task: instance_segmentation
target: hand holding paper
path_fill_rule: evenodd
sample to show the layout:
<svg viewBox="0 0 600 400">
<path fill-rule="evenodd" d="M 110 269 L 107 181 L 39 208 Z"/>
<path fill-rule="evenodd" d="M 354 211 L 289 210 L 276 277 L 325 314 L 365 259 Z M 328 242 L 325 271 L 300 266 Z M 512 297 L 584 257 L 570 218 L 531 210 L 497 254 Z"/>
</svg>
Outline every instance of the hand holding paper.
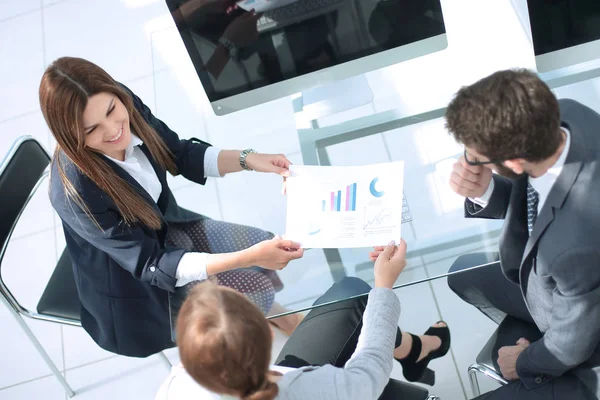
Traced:
<svg viewBox="0 0 600 400">
<path fill-rule="evenodd" d="M 290 261 L 301 258 L 304 253 L 304 249 L 301 248 L 299 244 L 289 240 L 287 240 L 277 237 L 270 240 L 266 240 L 256 244 L 248 249 L 252 263 L 266 269 L 275 270 L 280 270 L 286 267 Z"/>
<path fill-rule="evenodd" d="M 375 287 L 392 288 L 401 273 L 407 264 L 405 259 L 407 247 L 405 240 L 401 240 L 399 245 L 395 247 L 395 242 L 391 242 L 385 247 L 377 258 L 374 265 L 375 283 Z"/>
</svg>

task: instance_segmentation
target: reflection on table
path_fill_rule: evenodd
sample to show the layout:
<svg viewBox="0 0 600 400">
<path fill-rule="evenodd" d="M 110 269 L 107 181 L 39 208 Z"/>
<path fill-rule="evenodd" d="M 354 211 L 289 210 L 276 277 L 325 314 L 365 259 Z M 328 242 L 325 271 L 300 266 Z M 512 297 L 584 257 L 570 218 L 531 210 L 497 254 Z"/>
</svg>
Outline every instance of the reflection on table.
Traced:
<svg viewBox="0 0 600 400">
<path fill-rule="evenodd" d="M 402 274 L 398 285 L 411 285 L 424 279 L 436 279 L 444 276 L 456 258 L 465 253 L 480 251 L 497 251 L 500 231 L 503 221 L 464 218 L 464 199 L 452 192 L 448 183 L 452 165 L 463 149 L 454 142 L 444 129 L 442 119 L 433 121 L 387 132 L 383 135 L 377 135 L 356 139 L 322 144 L 319 160 L 320 165 L 364 165 L 403 160 L 405 164 L 404 193 L 411 215 L 402 226 L 402 236 L 408 246 L 408 269 L 423 270 L 425 276 Z M 305 309 L 334 282 L 341 280 L 346 276 L 356 276 L 368 282 L 373 282 L 373 263 L 368 260 L 368 248 L 353 249 L 313 249 L 306 252 L 302 270 L 293 264 L 281 272 L 285 283 L 290 282 L 277 296 L 277 300 L 292 310 Z"/>
</svg>

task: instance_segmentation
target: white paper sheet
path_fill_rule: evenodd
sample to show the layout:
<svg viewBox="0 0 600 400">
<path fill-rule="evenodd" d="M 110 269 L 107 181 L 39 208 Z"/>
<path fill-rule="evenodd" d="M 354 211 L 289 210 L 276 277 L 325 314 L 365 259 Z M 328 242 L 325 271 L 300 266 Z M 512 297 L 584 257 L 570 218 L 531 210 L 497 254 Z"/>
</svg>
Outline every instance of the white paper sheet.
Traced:
<svg viewBox="0 0 600 400">
<path fill-rule="evenodd" d="M 278 8 L 283 7 L 296 2 L 300 0 L 243 0 L 236 3 L 239 7 L 247 11 L 254 10 L 258 13 L 262 13 Z"/>
<path fill-rule="evenodd" d="M 290 166 L 292 175 L 287 181 L 287 201 L 286 238 L 299 242 L 305 248 L 350 248 L 386 245 L 392 240 L 399 242 L 401 237 L 404 162 L 399 161 L 390 163 L 362 166 Z"/>
</svg>

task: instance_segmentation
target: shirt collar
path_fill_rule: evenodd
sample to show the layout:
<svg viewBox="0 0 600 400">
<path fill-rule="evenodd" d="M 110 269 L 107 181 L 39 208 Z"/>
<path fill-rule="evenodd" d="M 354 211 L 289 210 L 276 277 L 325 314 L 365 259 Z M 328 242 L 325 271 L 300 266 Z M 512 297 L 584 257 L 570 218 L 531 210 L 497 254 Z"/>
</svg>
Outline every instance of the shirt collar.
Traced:
<svg viewBox="0 0 600 400">
<path fill-rule="evenodd" d="M 559 157 L 553 166 L 543 175 L 537 178 L 529 177 L 529 182 L 538 193 L 541 191 L 545 191 L 544 188 L 549 186 L 548 191 L 556 180 L 560 174 L 564 165 L 569 151 L 571 139 L 569 130 L 561 126 L 562 131 L 565 133 L 566 137 L 565 145 Z"/>
<path fill-rule="evenodd" d="M 126 159 L 132 155 L 135 146 L 143 145 L 143 141 L 138 137 L 132 133 L 130 142 L 126 150 L 125 151 L 125 157 Z"/>
<path fill-rule="evenodd" d="M 132 133 L 131 134 L 131 138 L 130 142 L 125 150 L 125 156 L 123 161 L 118 160 L 106 155 L 104 156 L 115 162 L 120 163 L 127 162 L 128 160 L 131 161 L 135 161 L 135 159 L 131 159 L 135 147 L 143 144 L 143 141 L 138 137 Z"/>
</svg>

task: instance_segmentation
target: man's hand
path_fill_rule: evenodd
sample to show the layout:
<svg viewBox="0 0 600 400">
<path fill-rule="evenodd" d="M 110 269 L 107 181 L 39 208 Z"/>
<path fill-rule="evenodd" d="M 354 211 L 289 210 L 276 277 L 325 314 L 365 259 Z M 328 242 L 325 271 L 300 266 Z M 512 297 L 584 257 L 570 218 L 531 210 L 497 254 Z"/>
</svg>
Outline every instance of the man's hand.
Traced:
<svg viewBox="0 0 600 400">
<path fill-rule="evenodd" d="M 492 170 L 484 166 L 471 166 L 465 161 L 464 156 L 461 156 L 459 160 L 453 165 L 453 171 L 450 178 L 450 185 L 453 191 L 462 196 L 473 198 L 481 197 L 487 190 L 492 178 Z"/>
<path fill-rule="evenodd" d="M 499 349 L 498 354 L 498 363 L 502 374 L 505 379 L 510 381 L 519 379 L 516 370 L 516 363 L 519 355 L 529 346 L 530 342 L 524 338 L 520 338 L 515 346 L 506 346 Z"/>
</svg>

